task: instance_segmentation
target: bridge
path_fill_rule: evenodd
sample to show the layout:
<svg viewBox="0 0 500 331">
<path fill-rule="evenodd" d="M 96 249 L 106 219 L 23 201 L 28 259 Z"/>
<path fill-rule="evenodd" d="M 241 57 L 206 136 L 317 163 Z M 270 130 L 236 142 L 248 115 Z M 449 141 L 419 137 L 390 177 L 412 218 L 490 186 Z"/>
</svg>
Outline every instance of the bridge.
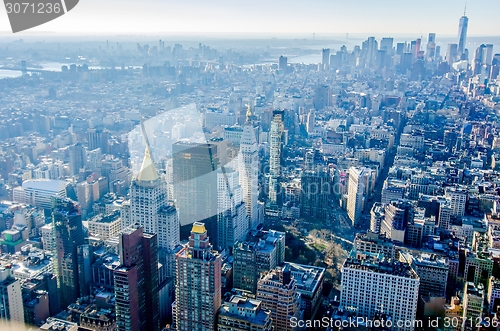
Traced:
<svg viewBox="0 0 500 331">
<path fill-rule="evenodd" d="M 0 70 L 19 71 L 21 71 L 23 75 L 28 73 L 29 72 L 34 73 L 38 73 L 53 72 L 55 71 L 50 70 L 46 70 L 34 68 L 27 68 L 26 66 L 26 62 L 24 61 L 21 62 L 21 67 L 12 67 L 0 66 Z"/>
</svg>

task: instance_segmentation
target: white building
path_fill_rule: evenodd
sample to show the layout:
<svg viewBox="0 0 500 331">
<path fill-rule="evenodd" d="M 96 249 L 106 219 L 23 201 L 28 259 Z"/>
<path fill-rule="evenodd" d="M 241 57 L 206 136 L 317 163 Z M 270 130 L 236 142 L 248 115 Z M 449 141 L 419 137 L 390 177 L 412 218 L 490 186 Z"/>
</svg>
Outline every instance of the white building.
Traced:
<svg viewBox="0 0 500 331">
<path fill-rule="evenodd" d="M 460 216 L 464 216 L 465 212 L 465 207 L 467 199 L 468 193 L 465 189 L 458 188 L 454 187 L 448 187 L 445 191 L 445 195 L 450 199 L 451 215 Z"/>
<path fill-rule="evenodd" d="M 121 226 L 121 222 L 120 213 L 118 209 L 112 213 L 105 215 L 100 214 L 93 217 L 88 221 L 88 227 L 89 233 L 93 236 L 97 236 L 104 240 L 117 236 L 120 232 Z"/>
<path fill-rule="evenodd" d="M 24 309 L 20 284 L 19 280 L 16 280 L 11 274 L 11 269 L 0 266 L 0 319 L 5 319 L 19 322 L 24 324 Z"/>
<path fill-rule="evenodd" d="M 47 209 L 51 209 L 51 197 L 57 197 L 66 198 L 66 188 L 68 184 L 67 182 L 59 180 L 48 180 L 40 179 L 38 180 L 27 180 L 23 182 L 21 187 L 17 187 L 13 189 L 13 201 L 32 205 L 38 207 Z"/>
<path fill-rule="evenodd" d="M 364 205 L 365 197 L 366 184 L 365 177 L 370 174 L 363 167 L 363 169 L 352 167 L 349 170 L 348 192 L 347 203 L 347 211 L 349 219 L 351 220 L 353 225 L 357 225 L 360 220 Z"/>
<path fill-rule="evenodd" d="M 239 184 L 239 173 L 227 167 L 221 167 L 217 173 L 217 217 L 218 239 L 217 245 L 219 249 L 233 247 L 235 242 L 243 239 L 249 229 L 249 224 L 245 207 L 243 200 L 243 195 L 242 188 Z"/>
<path fill-rule="evenodd" d="M 409 264 L 399 261 L 384 257 L 383 253 L 369 253 L 353 250 L 342 268 L 341 293 L 340 306 L 345 310 L 353 311 L 357 316 L 370 320 L 378 313 L 382 312 L 391 317 L 395 330 L 404 331 L 415 331 L 417 326 L 412 323 L 405 325 L 404 321 L 415 321 L 418 301 L 419 278 Z"/>
<path fill-rule="evenodd" d="M 258 148 L 254 127 L 247 121 L 244 127 L 240 142 L 240 151 L 238 165 L 240 175 L 239 179 L 243 192 L 243 200 L 245 204 L 250 223 L 249 227 L 254 230 L 260 221 L 259 217 L 258 190 L 258 177 L 259 171 Z"/>
</svg>

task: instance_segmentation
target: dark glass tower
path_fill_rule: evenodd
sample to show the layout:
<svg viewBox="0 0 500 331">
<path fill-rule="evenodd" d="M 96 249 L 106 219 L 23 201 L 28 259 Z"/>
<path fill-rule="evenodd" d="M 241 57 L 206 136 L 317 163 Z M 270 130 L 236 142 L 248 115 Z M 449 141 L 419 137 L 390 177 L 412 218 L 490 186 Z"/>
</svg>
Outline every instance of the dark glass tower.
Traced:
<svg viewBox="0 0 500 331">
<path fill-rule="evenodd" d="M 54 197 L 52 200 L 52 221 L 56 240 L 54 272 L 57 278 L 59 295 L 60 309 L 64 309 L 78 298 L 80 291 L 77 250 L 77 247 L 84 244 L 84 234 L 80 210 L 76 202 L 66 198 L 58 198 Z"/>
</svg>

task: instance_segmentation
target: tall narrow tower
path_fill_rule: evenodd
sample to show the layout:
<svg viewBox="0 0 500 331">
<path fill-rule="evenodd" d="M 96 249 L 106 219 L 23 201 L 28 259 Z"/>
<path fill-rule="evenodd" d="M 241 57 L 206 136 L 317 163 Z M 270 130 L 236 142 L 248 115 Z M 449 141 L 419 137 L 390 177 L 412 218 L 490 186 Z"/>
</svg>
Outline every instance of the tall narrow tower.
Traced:
<svg viewBox="0 0 500 331">
<path fill-rule="evenodd" d="M 251 111 L 249 105 L 247 113 L 247 119 L 245 124 L 240 142 L 239 166 L 240 182 L 243 192 L 243 200 L 245 204 L 250 223 L 249 226 L 250 229 L 255 229 L 259 223 L 258 186 L 259 161 L 258 158 L 258 147 L 254 127 L 251 122 Z"/>
<path fill-rule="evenodd" d="M 269 207 L 268 210 L 277 210 L 278 202 L 279 183 L 281 174 L 281 162 L 282 140 L 282 136 L 284 131 L 283 116 L 284 112 L 280 110 L 275 110 L 273 113 L 273 119 L 271 124 L 270 133 L 270 169 L 269 186 L 268 203 Z"/>
<path fill-rule="evenodd" d="M 142 229 L 137 223 L 124 229 L 120 237 L 119 252 L 120 250 L 120 266 L 114 270 L 114 285 L 116 301 L 117 330 L 122 331 L 150 331 L 160 330 L 160 317 L 158 283 L 158 252 L 156 235 L 144 233 Z"/>
<path fill-rule="evenodd" d="M 465 53 L 466 43 L 468 24 L 468 18 L 466 15 L 466 6 L 464 10 L 464 14 L 460 19 L 459 24 L 458 39 L 459 37 L 458 47 L 458 51 L 460 58 Z"/>
<path fill-rule="evenodd" d="M 52 222 L 56 239 L 55 244 L 56 248 L 54 262 L 54 269 L 57 280 L 59 296 L 60 309 L 64 309 L 70 304 L 75 302 L 79 295 L 79 286 L 85 284 L 80 284 L 78 274 L 78 266 L 77 247 L 84 244 L 84 234 L 80 210 L 76 202 L 66 198 L 54 198 L 52 200 Z"/>
<path fill-rule="evenodd" d="M 176 301 L 173 306 L 175 319 L 176 329 L 179 331 L 209 331 L 216 330 L 216 314 L 221 305 L 221 257 L 217 252 L 212 250 L 204 223 L 195 222 L 192 227 L 189 243 L 177 254 Z"/>
</svg>

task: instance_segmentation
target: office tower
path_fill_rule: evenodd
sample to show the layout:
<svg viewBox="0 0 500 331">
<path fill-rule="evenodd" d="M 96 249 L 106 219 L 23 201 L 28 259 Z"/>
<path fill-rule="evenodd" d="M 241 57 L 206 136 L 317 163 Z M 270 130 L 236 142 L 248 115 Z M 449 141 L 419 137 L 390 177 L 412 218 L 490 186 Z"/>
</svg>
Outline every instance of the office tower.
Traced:
<svg viewBox="0 0 500 331">
<path fill-rule="evenodd" d="M 274 330 L 288 331 L 293 329 L 290 320 L 295 317 L 300 318 L 300 312 L 299 301 L 300 295 L 297 291 L 297 281 L 292 277 L 289 264 L 284 266 L 276 268 L 262 277 L 258 282 L 257 289 L 256 299 L 261 301 L 264 308 L 271 310 L 271 317 Z"/>
<path fill-rule="evenodd" d="M 447 187 L 445 190 L 445 196 L 449 198 L 450 200 L 451 215 L 458 216 L 464 216 L 465 212 L 465 208 L 468 196 L 468 193 L 466 189 L 457 187 Z"/>
<path fill-rule="evenodd" d="M 330 178 L 322 153 L 316 149 L 317 150 L 307 152 L 305 156 L 305 166 L 301 176 L 300 207 L 301 217 L 313 219 L 322 221 L 326 221 L 329 217 L 329 210 L 330 186 L 331 188 Z"/>
<path fill-rule="evenodd" d="M 92 150 L 88 149 L 86 153 L 86 157 L 85 166 L 86 169 L 92 172 L 94 172 L 100 175 L 101 174 L 102 164 L 102 152 L 101 148 L 97 148 Z"/>
<path fill-rule="evenodd" d="M 362 53 L 364 57 L 366 67 L 371 67 L 375 62 L 376 55 L 378 48 L 378 43 L 375 39 L 375 37 L 369 37 L 367 40 L 362 43 Z"/>
<path fill-rule="evenodd" d="M 263 273 L 267 272 L 284 263 L 285 255 L 285 233 L 271 230 L 271 231 L 254 230 L 250 232 L 247 236 L 244 241 L 237 242 L 234 246 L 233 251 L 234 262 L 233 263 L 233 287 L 239 289 L 250 292 L 255 293 L 257 288 L 257 283 Z"/>
<path fill-rule="evenodd" d="M 450 66 L 455 62 L 459 54 L 458 48 L 458 44 L 450 43 L 448 46 L 446 56 L 446 60 Z"/>
<path fill-rule="evenodd" d="M 216 330 L 216 314 L 221 305 L 221 257 L 216 251 L 212 251 L 212 247 L 204 224 L 199 222 L 195 222 L 192 227 L 189 243 L 177 254 L 176 301 L 173 306 L 175 319 L 176 330 L 181 331 L 202 331 Z"/>
<path fill-rule="evenodd" d="M 218 241 L 217 246 L 220 251 L 226 248 L 232 248 L 236 241 L 243 239 L 249 229 L 249 224 L 246 211 L 245 204 L 242 199 L 242 189 L 239 183 L 239 173 L 224 166 L 217 170 L 217 213 Z"/>
<path fill-rule="evenodd" d="M 315 113 L 314 109 L 311 109 L 307 115 L 306 130 L 308 134 L 312 134 L 315 128 L 316 121 L 315 118 Z"/>
<path fill-rule="evenodd" d="M 107 152 L 108 144 L 109 132 L 102 129 L 90 128 L 87 130 L 88 150 L 91 151 L 100 148 L 103 153 L 106 154 Z"/>
<path fill-rule="evenodd" d="M 328 49 L 322 49 L 322 70 L 329 70 L 330 68 L 330 49 L 326 48 Z"/>
<path fill-rule="evenodd" d="M 469 17 L 465 16 L 465 12 L 464 10 L 464 15 L 460 18 L 459 22 L 458 39 L 459 37 L 458 44 L 458 54 L 461 58 L 462 60 L 462 56 L 465 52 L 466 46 L 467 33 L 468 25 L 468 18 Z"/>
<path fill-rule="evenodd" d="M 386 179 L 383 185 L 381 195 L 381 203 L 384 204 L 390 203 L 392 200 L 396 200 L 401 199 L 404 197 L 406 185 L 406 182 L 401 181 L 392 179 Z"/>
<path fill-rule="evenodd" d="M 13 277 L 11 267 L 0 266 L 0 319 L 5 319 L 21 323 L 25 323 L 23 300 L 21 289 L 20 282 Z"/>
<path fill-rule="evenodd" d="M 155 234 L 144 233 L 142 227 L 135 223 L 123 230 L 120 237 L 119 248 L 120 265 L 113 271 L 114 281 L 114 292 L 116 300 L 115 308 L 116 310 L 116 325 L 118 331 L 150 331 L 160 330 L 159 294 L 158 293 L 158 252 L 157 239 Z"/>
<path fill-rule="evenodd" d="M 476 75 L 480 74 L 483 66 L 486 62 L 486 46 L 487 45 L 483 44 L 476 49 L 474 58 L 473 69 L 473 73 Z"/>
<path fill-rule="evenodd" d="M 436 44 L 435 40 L 436 34 L 434 33 L 429 33 L 428 41 L 427 45 L 426 56 L 427 59 L 435 59 L 436 57 Z"/>
<path fill-rule="evenodd" d="M 181 227 L 181 238 L 188 237 L 191 225 L 195 222 L 204 220 L 209 235 L 213 242 L 217 244 L 217 173 L 214 171 L 222 164 L 220 158 L 218 145 L 211 142 L 202 144 L 180 141 L 172 144 L 173 162 L 172 160 L 174 202 L 179 214 L 179 220 Z"/>
<path fill-rule="evenodd" d="M 476 285 L 472 282 L 466 282 L 464 287 L 463 302 L 463 317 L 468 319 L 466 320 L 470 322 L 465 322 L 463 330 L 477 330 L 476 323 L 471 321 L 475 321 L 483 316 L 483 308 L 485 296 L 483 284 Z"/>
<path fill-rule="evenodd" d="M 255 229 L 260 222 L 260 216 L 258 199 L 259 189 L 258 181 L 259 169 L 259 161 L 257 140 L 254 127 L 251 122 L 251 112 L 249 107 L 247 114 L 247 119 L 244 126 L 240 141 L 240 147 L 238 163 L 240 184 L 243 191 L 243 199 L 247 211 L 250 229 Z"/>
<path fill-rule="evenodd" d="M 348 193 L 347 202 L 347 210 L 348 216 L 354 226 L 358 225 L 364 206 L 366 186 L 366 177 L 368 174 L 365 168 L 359 168 L 351 167 L 349 170 Z"/>
<path fill-rule="evenodd" d="M 287 67 L 287 57 L 286 57 L 282 55 L 279 57 L 278 68 L 281 71 L 286 71 Z"/>
<path fill-rule="evenodd" d="M 397 43 L 396 46 L 396 54 L 399 55 L 403 55 L 404 51 L 405 53 L 406 44 L 404 43 Z"/>
<path fill-rule="evenodd" d="M 393 321 L 415 321 L 418 301 L 419 277 L 408 263 L 388 258 L 381 254 L 363 252 L 353 249 L 343 265 L 341 283 L 342 289 L 340 301 L 341 306 L 354 308 L 357 316 L 369 319 L 373 319 L 376 314 L 383 311 Z M 398 331 L 415 331 L 414 324 L 398 327 Z"/>
<path fill-rule="evenodd" d="M 315 93 L 313 101 L 314 103 L 314 108 L 319 111 L 326 107 L 331 105 L 331 91 L 329 87 L 325 85 L 320 85 L 315 89 Z"/>
<path fill-rule="evenodd" d="M 392 55 L 393 49 L 393 45 L 394 41 L 393 38 L 386 38 L 382 38 L 382 39 L 380 43 L 380 50 L 385 50 L 386 54 Z"/>
<path fill-rule="evenodd" d="M 80 287 L 78 266 L 77 247 L 84 244 L 84 234 L 80 210 L 78 205 L 70 199 L 62 198 L 52 198 L 52 222 L 55 235 L 55 241 L 54 272 L 57 278 L 60 305 L 60 309 L 65 309 L 69 304 L 74 303 L 79 296 L 80 292 Z"/>
<path fill-rule="evenodd" d="M 414 215 L 414 210 L 413 206 L 411 202 L 407 200 L 395 200 L 385 206 L 384 212 L 385 216 L 383 221 L 381 225 L 380 233 L 387 235 L 385 236 L 395 242 L 404 243 L 406 236 L 406 231 L 408 224 L 413 223 Z"/>
<path fill-rule="evenodd" d="M 159 249 L 164 249 L 171 252 L 180 242 L 179 227 L 179 223 L 176 211 L 174 207 L 168 206 L 167 190 L 165 178 L 159 176 L 150 154 L 149 148 L 147 146 L 141 168 L 137 176 L 132 182 L 130 189 L 130 210 L 129 219 L 127 225 L 139 224 L 143 228 L 146 233 L 156 234 Z"/>
<path fill-rule="evenodd" d="M 271 123 L 270 134 L 270 139 L 269 146 L 270 144 L 269 173 L 269 188 L 268 201 L 269 209 L 272 210 L 275 215 L 278 208 L 278 194 L 280 186 L 281 166 L 281 160 L 282 142 L 284 130 L 283 117 L 284 112 L 280 110 L 275 110 L 273 113 L 273 119 Z"/>
<path fill-rule="evenodd" d="M 217 331 L 231 331 L 235 330 L 244 331 L 272 331 L 271 312 L 263 308 L 261 301 L 236 295 L 234 294 L 228 302 L 224 302 L 220 308 L 218 314 Z"/>
<path fill-rule="evenodd" d="M 450 224 L 452 212 L 449 201 L 445 200 L 447 201 L 444 201 L 440 202 L 439 207 L 439 212 L 437 220 L 438 220 L 438 226 L 440 229 L 447 230 L 450 228 Z"/>
<path fill-rule="evenodd" d="M 70 176 L 74 176 L 79 174 L 80 169 L 84 168 L 86 160 L 86 152 L 84 147 L 81 143 L 77 143 L 75 144 L 70 146 L 69 149 L 69 164 Z"/>
</svg>

